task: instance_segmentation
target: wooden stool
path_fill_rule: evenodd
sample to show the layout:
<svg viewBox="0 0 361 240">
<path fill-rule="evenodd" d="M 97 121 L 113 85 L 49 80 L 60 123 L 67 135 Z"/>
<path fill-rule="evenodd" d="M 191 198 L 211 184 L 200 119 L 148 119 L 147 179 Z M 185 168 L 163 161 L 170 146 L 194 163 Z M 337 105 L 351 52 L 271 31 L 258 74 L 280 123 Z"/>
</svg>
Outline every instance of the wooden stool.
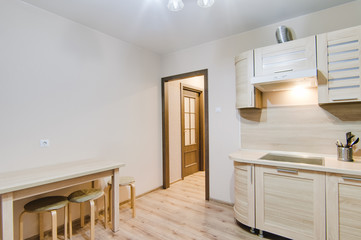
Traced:
<svg viewBox="0 0 361 240">
<path fill-rule="evenodd" d="M 24 207 L 25 210 L 21 213 L 20 217 L 19 226 L 19 240 L 23 240 L 23 217 L 25 213 L 39 213 L 39 232 L 40 240 L 44 240 L 43 217 L 43 212 L 50 212 L 52 217 L 52 239 L 55 240 L 57 239 L 57 214 L 56 210 L 61 209 L 59 208 L 64 208 L 64 239 L 67 239 L 67 220 L 68 214 L 67 216 L 68 201 L 67 197 L 61 196 L 50 196 L 34 200 L 26 204 Z"/>
<path fill-rule="evenodd" d="M 119 179 L 119 186 L 129 186 L 131 191 L 131 200 L 132 216 L 134 219 L 135 215 L 135 181 L 134 177 L 128 176 L 120 176 Z M 112 185 L 110 181 L 108 183 L 109 188 L 108 191 L 109 198 L 110 200 L 111 189 Z M 111 211 L 111 205 L 110 208 L 110 215 L 112 214 Z"/>
<path fill-rule="evenodd" d="M 69 202 L 76 203 L 80 203 L 80 213 L 81 227 L 85 226 L 84 225 L 84 208 L 83 203 L 89 201 L 90 205 L 90 210 L 91 214 L 90 219 L 90 239 L 93 240 L 95 239 L 95 207 L 94 200 L 95 200 L 103 196 L 104 196 L 104 227 L 107 228 L 107 201 L 106 196 L 102 190 L 100 189 L 83 189 L 74 192 L 69 195 L 68 198 Z M 72 219 L 70 207 L 69 205 L 69 236 L 70 240 L 72 239 Z"/>
</svg>

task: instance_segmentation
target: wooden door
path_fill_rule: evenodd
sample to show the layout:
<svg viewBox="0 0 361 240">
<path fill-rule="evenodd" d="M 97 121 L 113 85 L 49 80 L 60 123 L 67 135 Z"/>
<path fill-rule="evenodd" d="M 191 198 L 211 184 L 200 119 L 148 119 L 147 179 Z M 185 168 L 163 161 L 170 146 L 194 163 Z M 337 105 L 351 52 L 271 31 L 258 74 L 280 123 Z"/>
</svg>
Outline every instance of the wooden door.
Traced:
<svg viewBox="0 0 361 240">
<path fill-rule="evenodd" d="M 237 220 L 243 224 L 248 226 L 255 229 L 255 203 L 254 166 L 251 164 L 247 164 L 236 162 L 234 162 L 235 189 L 234 215 Z"/>
<path fill-rule="evenodd" d="M 318 74 L 318 93 L 319 103 L 360 102 L 361 100 L 361 26 L 354 27 L 332 32 L 317 35 L 317 52 Z"/>
<path fill-rule="evenodd" d="M 269 232 L 296 240 L 318 240 L 326 238 L 325 207 L 325 174 L 322 173 L 296 169 L 288 169 L 262 166 L 256 166 L 255 170 L 256 180 L 256 228 Z"/>
<path fill-rule="evenodd" d="M 199 126 L 199 112 L 200 114 L 199 105 L 199 93 L 188 90 L 183 90 L 182 99 L 182 177 L 184 177 L 199 171 L 200 163 L 199 165 L 200 159 Z"/>
<path fill-rule="evenodd" d="M 361 178 L 358 176 L 351 176 L 329 173 L 326 175 L 327 185 L 327 190 L 326 194 L 327 202 L 327 240 L 355 240 L 360 239 L 361 233 L 361 204 L 360 200 L 361 196 Z"/>
<path fill-rule="evenodd" d="M 261 92 L 252 85 L 251 82 L 252 77 L 254 77 L 253 50 L 250 50 L 242 53 L 235 57 L 236 79 L 236 108 L 262 108 Z"/>
</svg>

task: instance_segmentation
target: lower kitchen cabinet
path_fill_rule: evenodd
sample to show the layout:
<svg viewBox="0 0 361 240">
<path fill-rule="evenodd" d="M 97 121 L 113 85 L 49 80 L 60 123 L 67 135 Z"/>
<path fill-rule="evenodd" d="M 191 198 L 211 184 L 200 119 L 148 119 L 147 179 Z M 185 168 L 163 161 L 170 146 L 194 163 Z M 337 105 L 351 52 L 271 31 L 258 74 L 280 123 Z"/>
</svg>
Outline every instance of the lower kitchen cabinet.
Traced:
<svg viewBox="0 0 361 240">
<path fill-rule="evenodd" d="M 314 240 L 326 239 L 325 207 L 325 174 L 314 171 L 301 170 L 297 169 L 288 169 L 264 166 L 255 166 L 256 196 L 256 228 L 265 231 L 297 240 L 316 239 Z"/>
<path fill-rule="evenodd" d="M 252 228 L 255 228 L 255 195 L 254 190 L 255 192 L 254 177 L 254 165 L 234 162 L 235 189 L 235 200 L 234 211 L 235 217 L 239 222 Z"/>
<path fill-rule="evenodd" d="M 361 239 L 361 176 L 357 177 L 330 173 L 326 175 L 327 181 L 326 187 L 327 209 L 327 240 L 357 240 Z"/>
</svg>

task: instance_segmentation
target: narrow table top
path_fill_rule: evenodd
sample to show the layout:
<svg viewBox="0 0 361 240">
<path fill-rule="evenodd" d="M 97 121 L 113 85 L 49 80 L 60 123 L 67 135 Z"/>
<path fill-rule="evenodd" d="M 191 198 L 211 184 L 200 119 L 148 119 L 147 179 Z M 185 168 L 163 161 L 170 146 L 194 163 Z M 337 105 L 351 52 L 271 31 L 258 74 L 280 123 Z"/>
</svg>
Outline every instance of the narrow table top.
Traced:
<svg viewBox="0 0 361 240">
<path fill-rule="evenodd" d="M 95 159 L 85 159 L 85 160 L 66 162 L 51 165 L 47 165 L 35 168 L 24 169 L 20 170 L 0 173 L 0 194 L 2 194 L 24 189 L 43 185 L 73 178 L 79 177 L 111 170 L 125 166 L 125 164 L 120 162 L 114 161 Z"/>
</svg>

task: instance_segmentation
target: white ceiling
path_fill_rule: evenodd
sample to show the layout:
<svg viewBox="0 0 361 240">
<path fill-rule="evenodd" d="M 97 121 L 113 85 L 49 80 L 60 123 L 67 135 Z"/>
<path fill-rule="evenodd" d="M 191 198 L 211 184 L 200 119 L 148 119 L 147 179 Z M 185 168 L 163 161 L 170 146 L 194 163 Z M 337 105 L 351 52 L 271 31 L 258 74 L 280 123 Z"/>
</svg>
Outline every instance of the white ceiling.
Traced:
<svg viewBox="0 0 361 240">
<path fill-rule="evenodd" d="M 195 0 L 183 0 L 185 5 L 184 9 L 178 12 L 172 12 L 167 9 L 168 0 L 24 0 L 24 1 L 107 34 L 128 42 L 161 54 L 167 53 L 225 37 L 284 20 L 349 2 L 354 0 L 215 0 L 213 7 L 205 9 L 198 7 Z"/>
</svg>

